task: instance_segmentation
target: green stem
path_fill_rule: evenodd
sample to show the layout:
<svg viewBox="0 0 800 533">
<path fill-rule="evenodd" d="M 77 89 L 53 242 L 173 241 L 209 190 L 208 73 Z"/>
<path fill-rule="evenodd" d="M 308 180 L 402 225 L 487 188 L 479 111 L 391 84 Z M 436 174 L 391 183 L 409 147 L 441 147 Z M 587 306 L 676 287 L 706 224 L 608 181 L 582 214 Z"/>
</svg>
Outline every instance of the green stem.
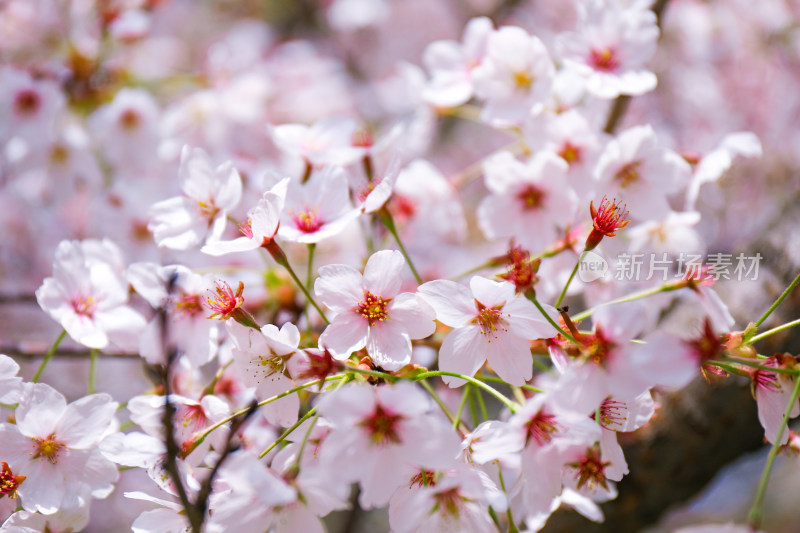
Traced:
<svg viewBox="0 0 800 533">
<path fill-rule="evenodd" d="M 492 259 L 482 264 L 472 268 L 452 278 L 455 282 L 468 276 L 489 268 L 499 267 L 496 260 Z"/>
<path fill-rule="evenodd" d="M 480 391 L 476 390 L 475 397 L 476 395 L 477 402 L 480 408 L 482 416 L 482 421 L 486 421 L 489 420 L 489 417 L 484 400 Z"/>
<path fill-rule="evenodd" d="M 476 426 L 480 424 L 477 406 L 477 401 L 475 397 L 478 395 L 478 391 L 474 390 L 472 384 L 469 383 L 465 386 L 470 390 L 469 399 L 470 407 L 470 411 L 472 416 L 473 424 Z"/>
<path fill-rule="evenodd" d="M 545 310 L 541 305 L 536 298 L 534 294 L 530 293 L 525 293 L 526 297 L 535 305 L 540 312 L 552 326 L 558 330 L 560 334 L 573 343 L 577 345 L 581 344 L 572 336 L 568 333 L 562 328 L 553 319 Z"/>
<path fill-rule="evenodd" d="M 391 383 L 393 383 L 399 379 L 398 377 L 387 373 L 359 368 L 350 366 L 346 366 L 345 371 L 351 372 L 364 375 L 384 379 Z"/>
<path fill-rule="evenodd" d="M 495 397 L 508 407 L 511 412 L 514 413 L 518 407 L 516 403 L 509 399 L 492 387 L 470 376 L 452 372 L 440 371 L 430 371 L 414 376 L 413 380 L 419 380 L 434 376 L 448 376 L 462 379 L 479 387 L 485 390 Z"/>
<path fill-rule="evenodd" d="M 753 504 L 748 514 L 748 523 L 754 529 L 759 529 L 762 518 L 762 507 L 768 482 L 775 459 L 782 446 L 781 441 L 786 428 L 793 408 L 800 394 L 800 379 L 796 379 L 795 384 L 791 398 L 786 408 L 774 442 L 770 451 L 761 477 Z"/>
<path fill-rule="evenodd" d="M 45 356 L 42 362 L 30 382 L 36 383 L 39 379 L 45 368 L 55 353 L 67 333 L 65 329 L 61 331 L 61 332 Z"/>
<path fill-rule="evenodd" d="M 424 380 L 420 380 L 419 382 L 422 387 L 428 392 L 443 412 L 453 424 L 454 428 L 458 426 L 459 420 L 449 409 L 445 403 L 441 399 L 430 384 Z M 469 430 L 467 427 L 466 429 L 467 433 Z"/>
<path fill-rule="evenodd" d="M 308 302 L 310 302 L 320 315 L 326 324 L 331 324 L 324 313 L 311 295 L 310 292 L 300 280 L 291 266 L 286 255 L 278 244 L 273 240 L 272 240 L 264 246 L 276 262 L 277 263 L 285 268 L 294 282 L 304 294 Z"/>
<path fill-rule="evenodd" d="M 771 314 L 782 302 L 793 290 L 800 282 L 800 273 L 783 292 L 763 315 L 754 323 L 756 327 L 759 327 Z"/>
<path fill-rule="evenodd" d="M 339 374 L 334 376 L 330 376 L 323 379 L 315 380 L 266 399 L 258 403 L 259 407 L 263 406 L 310 387 L 328 382 L 338 380 L 347 379 L 351 376 L 344 374 Z M 210 427 L 205 429 L 198 435 L 194 438 L 193 449 L 204 441 L 204 440 L 210 433 L 248 411 L 248 407 L 233 413 L 229 416 L 219 421 Z"/>
<path fill-rule="evenodd" d="M 580 265 L 582 260 L 585 253 L 585 249 L 580 255 L 565 285 L 562 290 L 560 295 L 555 305 L 556 308 L 559 308 L 574 277 Z"/>
<path fill-rule="evenodd" d="M 591 316 L 595 311 L 601 307 L 615 304 L 624 303 L 647 297 L 663 292 L 669 292 L 677 289 L 674 284 L 668 283 L 652 289 L 648 289 L 630 294 L 626 296 L 615 299 L 598 306 L 589 309 L 575 315 L 571 318 L 576 322 L 581 321 Z"/>
<path fill-rule="evenodd" d="M 379 212 L 380 220 L 393 236 L 413 275 L 417 283 L 421 285 L 423 281 L 415 267 L 404 246 L 397 231 L 393 218 L 389 211 L 384 207 Z"/>
<path fill-rule="evenodd" d="M 743 358 L 728 358 L 725 362 L 738 364 L 761 370 L 782 374 L 786 374 L 795 376 L 799 374 L 800 370 L 768 366 Z"/>
<path fill-rule="evenodd" d="M 795 326 L 800 324 L 800 318 L 795 320 L 787 323 L 769 330 L 763 333 L 754 336 L 747 341 L 747 344 L 755 342 L 771 335 L 778 332 Z"/>
<path fill-rule="evenodd" d="M 259 458 L 263 458 L 265 456 L 273 449 L 281 443 L 295 430 L 304 422 L 316 414 L 316 407 L 313 407 L 302 417 L 294 424 L 286 430 L 269 446 L 260 454 L 259 453 Z"/>
<path fill-rule="evenodd" d="M 310 293 L 312 289 L 313 273 L 313 263 L 316 244 L 310 242 L 307 246 L 308 251 L 308 255 L 306 279 L 306 290 Z M 308 312 L 309 306 L 309 300 L 306 300 L 304 307 L 304 314 L 306 315 L 307 323 L 307 332 L 311 333 L 311 319 Z"/>
<path fill-rule="evenodd" d="M 452 426 L 455 431 L 461 421 L 462 414 L 467 400 L 470 395 L 471 388 L 468 384 L 464 389 L 461 400 L 459 406 L 455 415 L 455 419 Z"/>
<path fill-rule="evenodd" d="M 500 383 L 507 385 L 509 385 L 499 377 L 479 375 L 475 378 L 484 381 Z M 525 384 L 518 387 L 519 388 L 536 392 L 543 392 L 543 390 L 534 386 Z"/>
<path fill-rule="evenodd" d="M 96 393 L 96 369 L 99 350 L 95 349 L 90 349 L 90 360 L 87 393 L 89 395 Z"/>
<path fill-rule="evenodd" d="M 520 533 L 514 521 L 510 505 L 509 505 L 506 512 L 509 523 L 508 533 Z M 502 491 L 507 492 L 502 472 L 502 467 L 498 460 L 497 464 L 498 468 L 498 475 Z"/>
</svg>

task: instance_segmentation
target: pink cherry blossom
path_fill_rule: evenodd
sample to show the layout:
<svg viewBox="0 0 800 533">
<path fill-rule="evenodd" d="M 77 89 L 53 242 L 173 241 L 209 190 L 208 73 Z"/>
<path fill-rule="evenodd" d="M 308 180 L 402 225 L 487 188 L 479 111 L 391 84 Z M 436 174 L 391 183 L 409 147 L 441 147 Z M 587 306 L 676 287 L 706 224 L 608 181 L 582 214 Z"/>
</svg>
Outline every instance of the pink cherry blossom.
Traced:
<svg viewBox="0 0 800 533">
<path fill-rule="evenodd" d="M 209 243 L 218 240 L 225 228 L 228 213 L 237 206 L 241 198 L 242 188 L 241 178 L 231 162 L 226 162 L 215 168 L 209 155 L 202 149 L 185 146 L 182 151 L 179 173 L 183 195 L 159 202 L 153 205 L 151 211 L 151 220 L 148 226 L 159 246 L 180 250 L 186 250 L 204 242 Z"/>
<path fill-rule="evenodd" d="M 16 425 L 0 423 L 0 439 L 3 443 L 4 457 L 15 473 L 27 477 L 18 489 L 21 503 L 27 511 L 37 511 L 44 514 L 53 514 L 75 495 L 81 498 L 105 498 L 110 494 L 119 475 L 114 464 L 103 457 L 96 445 L 107 432 L 112 430 L 117 405 L 108 394 L 88 395 L 68 405 L 62 394 L 45 384 L 27 384 L 16 410 Z"/>
<path fill-rule="evenodd" d="M 318 407 L 319 412 L 331 423 L 333 429 L 323 442 L 320 452 L 323 463 L 336 465 L 342 476 L 349 480 L 358 481 L 362 489 L 359 503 L 366 508 L 385 505 L 395 490 L 408 482 L 410 475 L 421 467 L 434 470 L 445 469 L 452 465 L 458 452 L 458 439 L 445 420 L 433 414 L 430 400 L 420 389 L 410 383 L 403 382 L 393 385 L 383 385 L 376 387 L 350 385 L 324 396 Z M 384 469 L 381 465 L 396 465 L 390 469 Z"/>
<path fill-rule="evenodd" d="M 54 320 L 58 321 L 74 340 L 89 347 L 101 349 L 113 343 L 125 349 L 135 350 L 138 346 L 137 337 L 145 325 L 144 317 L 127 305 L 128 299 L 128 287 L 123 275 L 121 252 L 111 241 L 86 240 L 82 241 L 64 241 L 59 244 L 53 266 L 53 277 L 45 279 L 42 285 L 36 292 L 37 302 Z"/>
<path fill-rule="evenodd" d="M 383 250 L 372 255 L 365 266 L 363 275 L 354 268 L 347 265 L 327 265 L 320 268 L 320 276 L 315 283 L 315 292 L 322 302 L 334 312 L 335 316 L 320 337 L 319 345 L 340 360 L 346 359 L 355 351 L 365 348 L 376 364 L 388 370 L 397 370 L 411 361 L 411 339 L 425 338 L 435 331 L 434 312 L 427 303 L 413 293 L 400 293 L 402 280 L 401 275 L 405 262 L 400 251 Z"/>
<path fill-rule="evenodd" d="M 436 311 L 436 319 L 453 328 L 443 342 L 439 352 L 439 366 L 441 370 L 473 376 L 487 360 L 492 370 L 506 382 L 515 385 L 521 385 L 532 378 L 532 362 L 528 340 L 552 337 L 557 333 L 531 302 L 516 297 L 514 284 L 506 282 L 495 282 L 475 275 L 470 281 L 470 288 L 451 281 L 443 280 L 431 281 L 420 286 L 419 292 Z M 444 381 L 451 386 L 460 386 L 465 382 L 458 378 L 443 376 Z M 555 317 L 555 309 L 545 305 L 547 312 Z"/>
</svg>

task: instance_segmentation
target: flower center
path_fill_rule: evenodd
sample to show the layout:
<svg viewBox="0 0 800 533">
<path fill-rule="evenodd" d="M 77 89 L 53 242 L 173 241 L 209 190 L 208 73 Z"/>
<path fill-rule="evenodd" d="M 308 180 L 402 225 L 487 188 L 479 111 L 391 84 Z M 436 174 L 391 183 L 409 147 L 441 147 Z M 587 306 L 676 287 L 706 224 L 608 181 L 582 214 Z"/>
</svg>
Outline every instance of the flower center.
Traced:
<svg viewBox="0 0 800 533">
<path fill-rule="evenodd" d="M 534 81 L 533 76 L 528 72 L 523 71 L 513 72 L 513 80 L 516 87 L 521 90 L 526 90 L 530 89 Z"/>
<path fill-rule="evenodd" d="M 615 236 L 618 230 L 628 225 L 629 221 L 628 217 L 629 213 L 621 203 L 617 203 L 616 199 L 609 203 L 605 195 L 596 211 L 590 201 L 590 210 L 592 215 L 594 228 L 605 236 Z"/>
<path fill-rule="evenodd" d="M 263 378 L 269 378 L 275 374 L 283 373 L 286 359 L 283 356 L 271 355 L 264 356 L 260 355 L 251 359 L 251 369 L 254 377 L 259 384 Z M 261 375 L 261 379 L 258 378 L 259 374 Z"/>
<path fill-rule="evenodd" d="M 561 150 L 558 154 L 561 157 L 569 164 L 580 161 L 581 157 L 581 151 L 580 147 L 574 145 L 569 142 L 565 142 Z"/>
<path fill-rule="evenodd" d="M 616 174 L 614 178 L 620 185 L 624 189 L 639 181 L 640 177 L 639 167 L 641 166 L 641 161 L 634 161 L 623 166 Z"/>
<path fill-rule="evenodd" d="M 305 206 L 302 210 L 291 213 L 290 214 L 296 227 L 301 231 L 305 233 L 313 233 L 319 230 L 324 224 L 318 214 L 318 206 Z"/>
<path fill-rule="evenodd" d="M 388 444 L 396 444 L 402 442 L 398 433 L 398 425 L 405 417 L 390 412 L 384 409 L 381 405 L 377 405 L 375 410 L 371 416 L 361 421 L 359 425 L 366 429 L 371 443 L 375 445 L 382 446 Z"/>
<path fill-rule="evenodd" d="M 498 328 L 505 332 L 508 331 L 505 327 L 505 322 L 502 316 L 502 305 L 490 308 L 485 306 L 476 300 L 476 304 L 478 308 L 478 314 L 472 322 L 479 325 L 481 329 L 481 334 L 491 337 L 495 337 Z"/>
<path fill-rule="evenodd" d="M 605 428 L 613 431 L 617 431 L 623 429 L 627 420 L 627 405 L 623 402 L 606 398 L 601 404 L 599 411 L 600 416 L 599 423 Z"/>
<path fill-rule="evenodd" d="M 527 441 L 534 440 L 537 445 L 541 446 L 550 442 L 553 438 L 553 434 L 558 431 L 558 427 L 555 416 L 544 411 L 540 410 L 535 416 L 528 421 L 527 425 Z"/>
<path fill-rule="evenodd" d="M 598 485 L 608 490 L 607 479 L 605 475 L 605 468 L 611 463 L 607 461 L 601 461 L 599 450 L 595 447 L 587 449 L 586 454 L 577 461 L 567 465 L 577 469 L 577 488 L 580 489 L 586 486 L 591 489 Z"/>
<path fill-rule="evenodd" d="M 55 434 L 52 434 L 45 438 L 33 438 L 36 447 L 34 453 L 32 454 L 34 459 L 41 458 L 48 460 L 51 464 L 56 464 L 59 455 L 61 451 L 67 445 L 57 440 Z"/>
<path fill-rule="evenodd" d="M 51 163 L 58 166 L 66 164 L 69 159 L 70 153 L 67 147 L 61 143 L 57 143 L 52 146 L 49 155 Z"/>
<path fill-rule="evenodd" d="M 19 92 L 16 96 L 14 105 L 17 112 L 23 116 L 30 116 L 35 114 L 40 107 L 41 102 L 39 94 L 32 90 L 28 89 Z"/>
<path fill-rule="evenodd" d="M 615 51 L 611 47 L 599 48 L 601 49 L 592 48 L 590 53 L 589 64 L 596 70 L 607 72 L 613 72 L 617 70 L 620 64 L 619 59 Z"/>
<path fill-rule="evenodd" d="M 181 316 L 193 317 L 203 312 L 203 308 L 200 299 L 200 295 L 196 294 L 183 294 L 175 303 L 176 310 Z"/>
<path fill-rule="evenodd" d="M 241 233 L 248 238 L 253 239 L 252 225 L 251 227 L 252 221 L 248 220 L 247 222 L 239 224 L 238 228 Z"/>
<path fill-rule="evenodd" d="M 378 322 L 384 321 L 389 318 L 387 306 L 391 299 L 383 299 L 383 297 L 374 295 L 368 291 L 365 291 L 363 299 L 357 303 L 356 311 L 367 320 L 370 326 L 374 326 Z"/>
<path fill-rule="evenodd" d="M 540 188 L 533 185 L 527 185 L 523 190 L 518 193 L 517 197 L 521 202 L 525 211 L 538 209 L 542 207 L 547 193 Z"/>
<path fill-rule="evenodd" d="M 74 310 L 77 315 L 92 318 L 96 308 L 96 303 L 93 297 L 89 296 L 77 295 L 71 302 Z"/>
<path fill-rule="evenodd" d="M 436 477 L 434 472 L 423 469 L 412 477 L 409 486 L 411 489 L 415 484 L 420 488 L 424 487 L 422 486 L 432 487 L 436 485 Z"/>
<path fill-rule="evenodd" d="M 216 294 L 212 293 L 206 300 L 206 306 L 214 313 L 207 318 L 218 317 L 222 320 L 229 318 L 231 314 L 243 304 L 244 300 L 242 296 L 244 285 L 240 280 L 236 293 L 234 293 L 231 287 L 225 282 L 217 281 L 215 289 Z"/>
<path fill-rule="evenodd" d="M 215 217 L 219 210 L 212 200 L 208 202 L 198 201 L 197 203 L 197 207 L 201 214 L 210 221 Z"/>
<path fill-rule="evenodd" d="M 2 462 L 2 471 L 0 471 L 0 498 L 5 495 L 7 495 L 12 499 L 16 499 L 16 491 L 20 483 L 22 483 L 26 478 L 26 476 L 15 476 L 6 462 Z"/>
<path fill-rule="evenodd" d="M 599 366 L 605 366 L 608 362 L 616 345 L 603 335 L 601 330 L 598 327 L 594 334 L 585 336 L 585 339 L 582 351 L 586 359 Z"/>
<path fill-rule="evenodd" d="M 139 127 L 141 120 L 140 116 L 135 110 L 131 109 L 127 109 L 120 115 L 119 119 L 119 123 L 124 130 L 131 131 L 136 129 Z"/>
<path fill-rule="evenodd" d="M 454 516 L 459 516 L 459 504 L 462 499 L 457 487 L 454 487 L 445 491 L 437 493 L 434 497 L 437 503 L 433 511 L 441 511 Z"/>
<path fill-rule="evenodd" d="M 208 424 L 208 419 L 201 405 L 187 405 L 183 407 L 180 417 L 180 422 L 184 428 L 190 428 L 191 431 L 195 431 L 203 428 Z"/>
</svg>

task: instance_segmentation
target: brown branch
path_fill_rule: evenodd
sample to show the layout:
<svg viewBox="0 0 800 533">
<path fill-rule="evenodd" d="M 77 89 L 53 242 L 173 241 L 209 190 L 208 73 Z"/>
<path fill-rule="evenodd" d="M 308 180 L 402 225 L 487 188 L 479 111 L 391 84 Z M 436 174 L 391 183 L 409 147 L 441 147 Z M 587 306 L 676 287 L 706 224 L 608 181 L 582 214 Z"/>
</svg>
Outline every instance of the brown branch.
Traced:
<svg viewBox="0 0 800 533">
<path fill-rule="evenodd" d="M 631 95 L 620 95 L 614 101 L 609 112 L 603 131 L 608 134 L 613 134 L 627 111 L 631 99 Z M 661 30 L 662 24 L 663 13 L 669 0 L 657 0 L 651 8 L 656 16 L 659 29 Z"/>
</svg>

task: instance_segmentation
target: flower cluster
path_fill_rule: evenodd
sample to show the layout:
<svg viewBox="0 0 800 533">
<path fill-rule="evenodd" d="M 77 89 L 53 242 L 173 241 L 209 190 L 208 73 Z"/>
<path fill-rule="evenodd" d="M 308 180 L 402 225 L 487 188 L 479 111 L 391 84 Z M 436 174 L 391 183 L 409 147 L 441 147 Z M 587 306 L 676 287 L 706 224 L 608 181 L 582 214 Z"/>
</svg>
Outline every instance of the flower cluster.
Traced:
<svg viewBox="0 0 800 533">
<path fill-rule="evenodd" d="M 615 280 L 577 275 L 587 260 L 636 253 L 732 252 L 761 239 L 778 224 L 754 204 L 772 202 L 764 168 L 761 141 L 799 141 L 793 127 L 766 129 L 800 110 L 795 98 L 788 113 L 764 98 L 756 120 L 736 120 L 718 92 L 740 72 L 734 64 L 773 65 L 778 61 L 734 56 L 739 44 L 712 41 L 715 27 L 752 23 L 795 56 L 778 12 L 756 21 L 736 2 L 654 2 L 611 0 L 464 3 L 464 10 L 497 8 L 465 22 L 441 2 L 325 1 L 295 20 L 277 20 L 269 7 L 241 7 L 267 19 L 237 18 L 227 2 L 10 2 L 0 3 L 4 63 L 0 68 L 0 219 L 7 224 L 8 243 L 0 243 L 0 290 L 30 295 L 60 330 L 48 351 L 24 323 L 0 332 L 20 345 L 1 345 L 0 371 L 0 532 L 73 531 L 99 527 L 137 532 L 325 532 L 329 513 L 387 508 L 386 529 L 398 533 L 540 531 L 558 508 L 571 508 L 596 523 L 605 519 L 602 505 L 618 497 L 617 483 L 634 469 L 617 437 L 658 423 L 661 400 L 696 380 L 742 379 L 750 383 L 765 438 L 772 446 L 764 480 L 777 453 L 798 446 L 786 423 L 800 414 L 800 362 L 791 354 L 762 355 L 760 341 L 799 322 L 762 328 L 800 280 L 781 293 L 774 285 L 737 285 L 704 269 L 670 280 Z M 79 378 L 62 364 L 63 352 L 89 360 Z M 762 482 L 748 520 L 753 532 L 761 526 Z M 723 57 L 718 81 L 702 69 Z M 790 149 L 780 168 L 797 168 Z M 703 531 L 737 531 L 737 525 Z"/>
</svg>

